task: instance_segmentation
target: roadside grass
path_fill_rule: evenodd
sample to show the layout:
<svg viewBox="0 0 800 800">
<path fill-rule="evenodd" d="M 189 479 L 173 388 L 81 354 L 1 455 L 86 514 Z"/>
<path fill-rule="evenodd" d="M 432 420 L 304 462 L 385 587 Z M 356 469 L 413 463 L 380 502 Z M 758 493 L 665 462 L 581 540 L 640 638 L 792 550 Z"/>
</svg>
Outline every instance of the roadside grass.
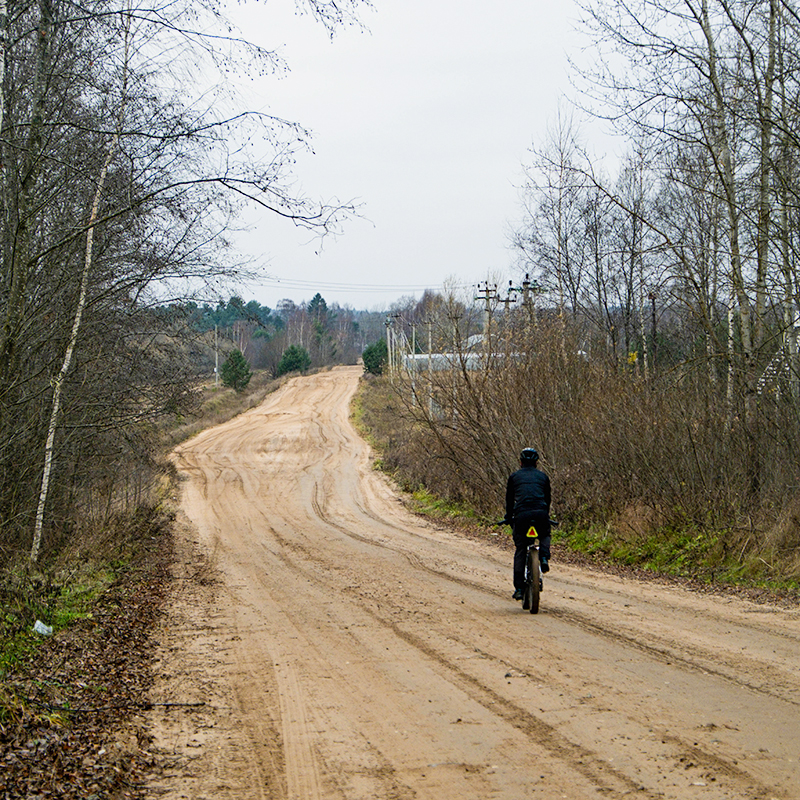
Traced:
<svg viewBox="0 0 800 800">
<path fill-rule="evenodd" d="M 351 418 L 355 427 L 377 454 L 375 468 L 384 469 L 386 453 L 403 441 L 406 428 L 401 411 L 402 405 L 390 382 L 384 377 L 365 374 L 362 378 L 351 405 Z"/>
<path fill-rule="evenodd" d="M 17 665 L 20 657 L 28 657 L 42 639 L 40 634 L 33 632 L 34 623 L 38 620 L 52 628 L 54 633 L 67 627 L 77 620 L 91 618 L 91 610 L 95 601 L 118 577 L 125 568 L 129 557 L 118 557 L 109 562 L 93 561 L 82 563 L 79 576 L 76 569 L 68 573 L 56 565 L 46 572 L 32 573 L 19 569 L 7 571 L 0 584 L 0 596 L 3 610 L 0 616 L 0 676 L 5 668 Z"/>
<path fill-rule="evenodd" d="M 409 507 L 417 513 L 437 519 L 462 523 L 483 525 L 488 522 L 469 506 L 444 500 L 429 491 L 424 487 L 420 486 L 410 491 Z"/>
<path fill-rule="evenodd" d="M 107 567 L 100 567 L 90 571 L 78 582 L 58 586 L 53 584 L 44 587 L 39 581 L 17 579 L 1 589 L 3 612 L 0 619 L 0 729 L 31 715 L 36 721 L 62 726 L 68 722 L 64 713 L 42 710 L 31 704 L 28 698 L 13 690 L 8 679 L 11 675 L 28 672 L 28 666 L 35 661 L 38 649 L 46 643 L 48 638 L 34 631 L 34 625 L 38 620 L 51 627 L 53 636 L 79 620 L 90 620 L 95 602 L 116 580 L 119 573 Z"/>
<path fill-rule="evenodd" d="M 632 536 L 606 525 L 564 527 L 554 531 L 553 541 L 600 562 L 623 565 L 658 575 L 687 579 L 697 583 L 728 585 L 762 589 L 786 595 L 800 597 L 800 577 L 795 560 L 766 543 L 758 546 L 735 532 L 701 528 L 688 523 L 679 527 L 666 526 Z"/>
<path fill-rule="evenodd" d="M 236 416 L 257 406 L 270 394 L 282 386 L 290 375 L 275 379 L 267 370 L 255 370 L 246 390 L 239 393 L 221 383 L 217 386 L 213 381 L 201 384 L 198 388 L 199 400 L 196 414 L 190 420 L 183 417 L 173 419 L 164 426 L 163 433 L 166 447 L 170 449 L 208 428 L 228 421 Z"/>
</svg>

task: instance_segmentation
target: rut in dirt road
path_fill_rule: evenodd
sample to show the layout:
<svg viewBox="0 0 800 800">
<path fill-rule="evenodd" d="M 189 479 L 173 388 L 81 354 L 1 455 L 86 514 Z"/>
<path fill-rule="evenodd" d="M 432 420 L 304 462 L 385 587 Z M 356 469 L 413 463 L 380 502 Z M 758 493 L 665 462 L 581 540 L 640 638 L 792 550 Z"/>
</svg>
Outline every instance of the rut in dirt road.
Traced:
<svg viewBox="0 0 800 800">
<path fill-rule="evenodd" d="M 488 542 L 473 541 L 408 514 L 385 480 L 371 469 L 369 449 L 349 424 L 349 407 L 361 369 L 341 368 L 292 380 L 259 407 L 182 445 L 174 455 L 182 477 L 183 548 L 171 617 L 163 631 L 157 701 L 204 702 L 200 708 L 155 710 L 150 717 L 163 768 L 150 787 L 155 796 L 170 798 L 347 800 L 584 798 L 759 799 L 800 797 L 800 617 L 797 611 L 697 595 L 681 588 L 655 586 L 555 564 L 546 581 L 540 614 L 532 617 L 511 600 L 511 556 Z"/>
</svg>

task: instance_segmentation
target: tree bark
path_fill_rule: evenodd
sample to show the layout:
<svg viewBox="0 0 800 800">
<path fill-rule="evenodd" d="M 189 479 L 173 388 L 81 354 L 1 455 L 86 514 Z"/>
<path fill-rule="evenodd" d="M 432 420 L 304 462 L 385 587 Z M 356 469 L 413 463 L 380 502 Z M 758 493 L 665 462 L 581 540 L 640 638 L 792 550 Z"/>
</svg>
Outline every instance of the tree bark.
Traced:
<svg viewBox="0 0 800 800">
<path fill-rule="evenodd" d="M 55 24 L 51 0 L 39 0 L 39 24 L 36 33 L 36 62 L 32 91 L 32 103 L 29 132 L 25 147 L 20 175 L 19 193 L 16 198 L 5 197 L 6 209 L 13 209 L 15 228 L 10 246 L 11 252 L 4 255 L 8 273 L 6 313 L 0 332 L 0 384 L 7 385 L 13 372 L 16 359 L 16 343 L 23 315 L 28 276 L 31 265 L 30 243 L 34 192 L 42 167 L 40 152 L 42 146 L 47 85 L 50 75 L 52 52 L 52 42 Z M 7 182 L 6 189 L 11 189 Z"/>
<path fill-rule="evenodd" d="M 93 260 L 94 235 L 98 219 L 100 202 L 102 198 L 109 169 L 115 156 L 119 143 L 127 91 L 127 71 L 130 16 L 126 17 L 125 37 L 125 69 L 121 91 L 119 123 L 110 143 L 107 154 L 100 171 L 88 221 L 84 259 L 78 300 L 68 343 L 59 373 L 53 383 L 53 398 L 45 448 L 45 454 L 41 486 L 35 521 L 30 560 L 34 565 L 38 560 L 43 532 L 45 510 L 49 491 L 50 476 L 52 471 L 55 441 L 60 411 L 63 388 L 70 369 L 80 330 L 88 294 L 89 281 Z"/>
<path fill-rule="evenodd" d="M 745 396 L 745 421 L 748 427 L 754 423 L 756 411 L 756 383 L 753 354 L 751 307 L 743 276 L 740 243 L 739 205 L 737 196 L 735 167 L 731 151 L 726 114 L 726 102 L 721 79 L 718 70 L 718 59 L 716 45 L 710 23 L 707 0 L 703 0 L 700 23 L 706 41 L 708 76 L 714 100 L 714 140 L 711 144 L 716 150 L 718 169 L 728 216 L 730 248 L 730 278 L 739 311 L 739 315 Z"/>
</svg>

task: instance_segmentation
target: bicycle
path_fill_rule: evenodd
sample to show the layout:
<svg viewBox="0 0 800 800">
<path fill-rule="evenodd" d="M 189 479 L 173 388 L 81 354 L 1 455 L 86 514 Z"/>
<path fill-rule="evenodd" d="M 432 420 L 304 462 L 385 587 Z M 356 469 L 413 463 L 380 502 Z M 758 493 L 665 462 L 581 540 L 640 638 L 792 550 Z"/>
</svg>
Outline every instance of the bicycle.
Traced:
<svg viewBox="0 0 800 800">
<path fill-rule="evenodd" d="M 543 575 L 541 568 L 539 553 L 540 542 L 535 526 L 531 525 L 526 534 L 530 539 L 528 545 L 525 566 L 522 605 L 523 610 L 527 610 L 532 614 L 538 614 L 539 608 L 540 594 L 543 590 Z M 550 523 L 551 527 L 557 527 L 559 523 L 551 518 Z M 510 524 L 505 519 L 498 524 Z"/>
<path fill-rule="evenodd" d="M 535 527 L 531 525 L 526 534 L 530 539 L 528 545 L 525 566 L 522 606 L 523 610 L 528 610 L 532 614 L 538 614 L 540 594 L 543 589 L 543 582 L 539 554 L 539 537 Z"/>
</svg>

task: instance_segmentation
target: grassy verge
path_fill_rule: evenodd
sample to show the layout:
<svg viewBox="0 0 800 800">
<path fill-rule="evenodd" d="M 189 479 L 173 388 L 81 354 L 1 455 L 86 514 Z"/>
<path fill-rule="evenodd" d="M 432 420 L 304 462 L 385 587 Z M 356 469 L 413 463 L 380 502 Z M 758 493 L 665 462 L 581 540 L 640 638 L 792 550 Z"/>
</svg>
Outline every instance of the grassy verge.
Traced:
<svg viewBox="0 0 800 800">
<path fill-rule="evenodd" d="M 254 373 L 246 390 L 239 393 L 221 384 L 217 386 L 212 382 L 200 386 L 200 396 L 197 413 L 192 419 L 179 418 L 172 421 L 163 432 L 168 449 L 190 438 L 205 429 L 225 422 L 244 412 L 261 404 L 268 395 L 281 387 L 286 378 L 274 379 L 268 372 L 261 370 Z"/>
<path fill-rule="evenodd" d="M 608 526 L 576 527 L 554 532 L 554 540 L 574 551 L 601 562 L 622 565 L 659 575 L 691 580 L 697 583 L 728 585 L 764 589 L 784 595 L 800 597 L 800 581 L 794 559 L 787 554 L 778 552 L 767 544 L 757 547 L 750 546 L 738 536 L 728 531 L 703 530 L 689 524 L 680 528 L 665 528 L 632 537 L 613 532 Z"/>
<path fill-rule="evenodd" d="M 423 487 L 419 487 L 410 492 L 410 506 L 415 512 L 439 519 L 444 519 L 462 522 L 481 523 L 482 521 L 478 514 L 468 506 L 443 500 Z"/>
<path fill-rule="evenodd" d="M 402 414 L 402 404 L 388 380 L 382 377 L 364 375 L 352 402 L 351 417 L 356 428 L 372 447 L 377 456 L 376 468 L 387 468 L 387 457 L 406 437 L 407 427 Z"/>
<path fill-rule="evenodd" d="M 57 633 L 79 620 L 91 619 L 93 606 L 98 597 L 118 578 L 118 572 L 110 567 L 97 566 L 75 582 L 59 585 L 50 578 L 46 583 L 39 579 L 8 577 L 0 589 L 3 611 L 0 620 L 0 678 L 7 673 L 30 659 L 44 640 L 42 636 L 34 631 L 36 621 L 42 622 Z M 0 725 L 4 716 L 0 707 Z"/>
</svg>

